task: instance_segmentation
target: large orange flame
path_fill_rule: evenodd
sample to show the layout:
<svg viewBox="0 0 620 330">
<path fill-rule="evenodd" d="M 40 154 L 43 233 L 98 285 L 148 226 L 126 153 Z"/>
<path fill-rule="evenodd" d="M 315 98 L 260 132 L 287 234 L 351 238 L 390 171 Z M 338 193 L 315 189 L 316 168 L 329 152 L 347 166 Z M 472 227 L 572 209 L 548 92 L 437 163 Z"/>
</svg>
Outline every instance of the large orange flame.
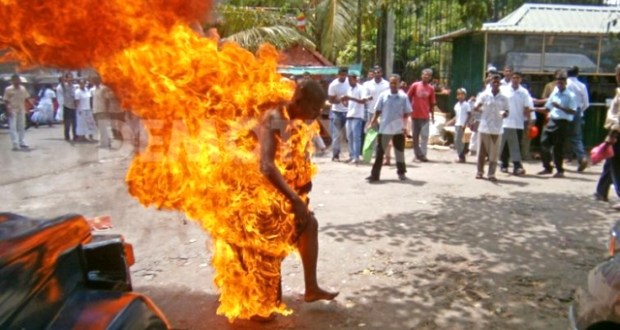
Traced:
<svg viewBox="0 0 620 330">
<path fill-rule="evenodd" d="M 276 71 L 277 53 L 272 46 L 263 46 L 256 57 L 233 43 L 218 47 L 216 42 L 199 36 L 188 28 L 188 23 L 200 18 L 212 5 L 207 1 L 161 0 L 157 1 L 93 0 L 74 0 L 61 3 L 35 0 L 0 0 L 0 46 L 11 47 L 8 57 L 19 60 L 24 66 L 39 65 L 72 68 L 93 67 L 117 94 L 124 107 L 143 118 L 149 137 L 149 144 L 145 151 L 134 158 L 126 178 L 130 193 L 143 204 L 184 212 L 210 233 L 214 242 L 213 264 L 216 270 L 215 282 L 221 293 L 218 313 L 232 319 L 291 313 L 278 299 L 281 260 L 293 250 L 294 221 L 289 204 L 260 174 L 255 129 L 262 112 L 289 99 L 294 85 L 283 80 Z M 288 133 L 292 137 L 283 142 L 276 164 L 291 185 L 297 188 L 309 182 L 315 170 L 306 160 L 311 128 L 301 123 Z"/>
</svg>

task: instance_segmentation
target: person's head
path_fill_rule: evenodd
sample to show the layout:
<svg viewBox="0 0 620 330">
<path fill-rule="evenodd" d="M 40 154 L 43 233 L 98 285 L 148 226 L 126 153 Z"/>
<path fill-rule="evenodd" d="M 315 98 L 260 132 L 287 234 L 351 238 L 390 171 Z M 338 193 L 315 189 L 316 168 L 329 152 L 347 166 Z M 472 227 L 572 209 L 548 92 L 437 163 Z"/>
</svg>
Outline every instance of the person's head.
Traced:
<svg viewBox="0 0 620 330">
<path fill-rule="evenodd" d="M 374 78 L 376 82 L 380 82 L 382 80 L 383 76 L 383 72 L 381 67 L 379 66 L 374 66 L 373 71 Z"/>
<path fill-rule="evenodd" d="M 358 77 L 357 74 L 353 73 L 349 73 L 348 76 L 349 85 L 352 87 L 354 87 L 356 86 L 358 81 Z"/>
<path fill-rule="evenodd" d="M 556 84 L 558 88 L 559 91 L 563 91 L 566 89 L 567 83 L 567 75 L 566 71 L 562 70 L 559 70 L 556 74 L 555 76 Z"/>
<path fill-rule="evenodd" d="M 509 81 L 513 78 L 512 77 L 514 71 L 511 65 L 506 65 L 503 70 L 503 74 L 506 80 Z"/>
<path fill-rule="evenodd" d="M 14 73 L 11 77 L 11 82 L 13 86 L 18 87 L 19 87 L 21 83 L 21 79 L 19 75 L 15 74 Z"/>
<path fill-rule="evenodd" d="M 391 93 L 394 94 L 398 93 L 400 84 L 400 76 L 397 74 L 392 74 L 389 79 L 389 84 Z"/>
<path fill-rule="evenodd" d="M 568 77 L 577 77 L 579 74 L 579 68 L 578 66 L 574 66 L 570 68 L 566 71 Z"/>
<path fill-rule="evenodd" d="M 462 88 L 458 88 L 456 92 L 456 96 L 457 100 L 461 102 L 465 100 L 467 96 L 467 92 L 465 88 L 461 87 Z"/>
<path fill-rule="evenodd" d="M 515 89 L 519 88 L 519 85 L 520 87 L 522 81 L 523 75 L 520 71 L 515 71 L 517 72 L 512 73 L 511 82 L 511 86 Z"/>
<path fill-rule="evenodd" d="M 99 76 L 95 76 L 91 78 L 91 84 L 95 86 L 99 87 L 101 83 L 101 78 Z"/>
<path fill-rule="evenodd" d="M 296 119 L 311 120 L 315 119 L 319 116 L 327 98 L 327 95 L 321 85 L 317 81 L 310 79 L 304 79 L 297 85 L 293 96 L 288 106 L 289 114 L 292 119 Z"/>
<path fill-rule="evenodd" d="M 501 77 L 499 74 L 495 74 L 490 76 L 491 91 L 495 94 L 496 94 L 500 91 L 499 90 L 501 83 Z"/>
<path fill-rule="evenodd" d="M 73 78 L 73 76 L 71 72 L 66 72 L 64 76 L 64 78 L 65 82 L 70 83 L 72 82 Z"/>
<path fill-rule="evenodd" d="M 341 83 L 345 82 L 345 81 L 347 77 L 348 72 L 348 68 L 344 67 L 340 67 L 338 71 L 338 79 Z"/>
<path fill-rule="evenodd" d="M 79 83 L 79 87 L 80 89 L 84 89 L 86 86 L 86 80 L 84 79 L 80 79 L 78 83 Z"/>
<path fill-rule="evenodd" d="M 426 68 L 422 70 L 421 78 L 422 78 L 423 83 L 428 83 L 431 81 L 433 73 L 432 69 L 428 68 Z"/>
<path fill-rule="evenodd" d="M 490 81 L 491 76 L 497 74 L 498 74 L 497 68 L 494 66 L 489 66 L 487 69 L 485 76 L 485 79 Z"/>
</svg>

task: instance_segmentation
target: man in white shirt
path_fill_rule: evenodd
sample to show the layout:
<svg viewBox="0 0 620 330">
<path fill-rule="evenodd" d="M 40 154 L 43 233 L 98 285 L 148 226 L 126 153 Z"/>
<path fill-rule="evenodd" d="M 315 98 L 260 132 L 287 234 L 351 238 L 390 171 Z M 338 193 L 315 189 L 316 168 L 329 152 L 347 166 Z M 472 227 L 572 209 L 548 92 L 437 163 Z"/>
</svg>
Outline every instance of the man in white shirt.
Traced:
<svg viewBox="0 0 620 330">
<path fill-rule="evenodd" d="M 572 146 L 572 150 L 576 157 L 579 163 L 577 170 L 581 172 L 587 167 L 588 163 L 584 147 L 582 131 L 583 127 L 583 115 L 585 111 L 589 106 L 589 94 L 586 85 L 578 80 L 579 70 L 578 66 L 574 66 L 567 71 L 567 89 L 571 91 L 575 94 L 578 109 L 574 116 L 569 133 L 569 139 Z"/>
<path fill-rule="evenodd" d="M 405 139 L 405 133 L 408 119 L 411 115 L 412 111 L 412 107 L 408 97 L 404 92 L 399 89 L 400 81 L 400 76 L 395 74 L 390 77 L 389 83 L 390 89 L 382 93 L 378 98 L 374 109 L 373 114 L 368 126 L 377 127 L 379 132 L 376 158 L 371 171 L 371 175 L 365 179 L 371 182 L 378 182 L 380 179 L 380 175 L 385 149 L 385 148 L 391 140 L 395 150 L 397 173 L 400 180 L 406 180 L 406 169 L 404 157 Z M 381 120 L 379 124 L 379 117 Z"/>
<path fill-rule="evenodd" d="M 25 119 L 26 111 L 25 102 L 29 101 L 30 95 L 26 88 L 21 83 L 21 79 L 19 75 L 15 74 L 11 77 L 12 84 L 5 89 L 3 97 L 9 119 L 9 124 L 10 136 L 12 144 L 12 150 L 17 151 L 21 149 L 27 150 L 30 147 L 24 142 L 25 132 Z"/>
<path fill-rule="evenodd" d="M 369 99 L 366 89 L 360 84 L 358 84 L 358 78 L 356 74 L 350 73 L 348 79 L 350 87 L 345 97 L 348 104 L 348 111 L 346 117 L 346 128 L 349 151 L 349 163 L 360 164 L 360 159 L 362 144 L 362 135 L 364 127 L 365 109 L 365 105 Z"/>
<path fill-rule="evenodd" d="M 564 156 L 564 145 L 569 136 L 570 125 L 577 111 L 577 102 L 574 93 L 567 88 L 567 73 L 563 70 L 558 70 L 555 76 L 557 88 L 546 101 L 544 108 L 537 108 L 536 111 L 549 113 L 547 123 L 543 130 L 541 137 L 541 157 L 544 169 L 537 174 L 542 175 L 553 174 L 551 162 L 553 160 L 557 173 L 553 176 L 556 178 L 564 178 L 564 172 L 563 164 Z"/>
<path fill-rule="evenodd" d="M 332 161 L 340 161 L 340 156 L 341 132 L 345 126 L 346 120 L 346 114 L 348 110 L 345 97 L 349 89 L 349 85 L 347 81 L 348 68 L 344 67 L 339 69 L 338 77 L 331 82 L 328 88 L 328 97 L 329 101 L 332 105 L 329 117 L 330 119 L 330 130 L 332 141 Z"/>
<path fill-rule="evenodd" d="M 513 73 L 514 71 L 512 66 L 508 65 L 506 65 L 503 69 L 503 78 L 500 83 L 500 88 L 506 86 L 510 86 L 512 83 L 512 79 Z"/>
<path fill-rule="evenodd" d="M 375 66 L 373 69 L 373 79 L 365 82 L 363 85 L 366 89 L 370 100 L 367 104 L 367 115 L 365 120 L 369 119 L 368 113 L 373 111 L 377 101 L 379 95 L 390 88 L 389 83 L 386 79 L 383 78 L 383 73 L 381 67 Z"/>
<path fill-rule="evenodd" d="M 63 98 L 63 91 L 62 87 L 64 79 L 62 76 L 58 79 L 59 83 L 58 84 L 55 88 L 56 97 L 58 105 L 58 108 L 56 109 L 55 120 L 58 122 L 63 120 L 63 103 L 64 105 Z"/>
<path fill-rule="evenodd" d="M 94 85 L 91 89 L 92 100 L 93 104 L 93 114 L 96 122 L 100 137 L 99 142 L 99 148 L 110 148 L 112 139 L 111 133 L 110 114 L 110 101 L 112 92 L 109 87 L 101 83 L 101 79 L 95 76 L 92 80 Z"/>
<path fill-rule="evenodd" d="M 503 121 L 503 129 L 502 140 L 500 145 L 501 163 L 501 172 L 508 172 L 508 154 L 506 149 L 507 147 L 513 164 L 513 175 L 524 175 L 525 171 L 521 162 L 522 160 L 520 148 L 520 143 L 523 134 L 525 118 L 529 118 L 530 112 L 533 107 L 533 101 L 528 91 L 521 85 L 522 79 L 522 72 L 513 72 L 511 80 L 511 85 L 502 87 L 501 92 L 507 96 L 509 104 L 509 114 Z"/>
<path fill-rule="evenodd" d="M 493 75 L 490 84 L 492 89 L 483 92 L 476 101 L 474 111 L 481 112 L 481 116 L 478 131 L 479 135 L 478 140 L 477 179 L 483 179 L 484 166 L 488 156 L 489 165 L 487 178 L 492 182 L 497 182 L 495 175 L 499 154 L 499 148 L 503 131 L 503 118 L 507 117 L 509 111 L 508 98 L 500 92 L 500 75 Z"/>
</svg>

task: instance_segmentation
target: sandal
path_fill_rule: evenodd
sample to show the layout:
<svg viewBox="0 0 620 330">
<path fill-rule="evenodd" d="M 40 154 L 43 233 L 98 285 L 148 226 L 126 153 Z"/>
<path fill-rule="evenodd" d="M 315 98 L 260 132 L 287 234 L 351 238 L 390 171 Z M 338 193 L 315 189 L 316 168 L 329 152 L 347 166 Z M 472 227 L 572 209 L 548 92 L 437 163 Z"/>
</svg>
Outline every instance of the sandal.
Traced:
<svg viewBox="0 0 620 330">
<path fill-rule="evenodd" d="M 475 178 L 478 179 L 483 179 L 483 174 L 479 173 L 477 174 L 476 174 Z"/>
</svg>

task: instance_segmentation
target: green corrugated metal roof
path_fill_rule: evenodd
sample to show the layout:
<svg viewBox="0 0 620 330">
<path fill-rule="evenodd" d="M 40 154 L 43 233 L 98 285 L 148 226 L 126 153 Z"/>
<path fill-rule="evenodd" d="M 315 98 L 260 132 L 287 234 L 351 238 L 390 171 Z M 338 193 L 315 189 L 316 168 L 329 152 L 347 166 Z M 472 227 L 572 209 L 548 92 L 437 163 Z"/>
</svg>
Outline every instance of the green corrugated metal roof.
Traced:
<svg viewBox="0 0 620 330">
<path fill-rule="evenodd" d="M 484 23 L 482 28 L 476 31 L 488 32 L 521 33 L 546 33 L 569 34 L 583 34 L 599 35 L 609 33 L 620 33 L 620 7 L 601 6 L 564 5 L 542 4 L 525 4 L 496 23 Z M 431 38 L 432 41 L 448 41 L 459 36 L 474 31 L 467 29 L 461 29 L 447 34 Z"/>
</svg>

